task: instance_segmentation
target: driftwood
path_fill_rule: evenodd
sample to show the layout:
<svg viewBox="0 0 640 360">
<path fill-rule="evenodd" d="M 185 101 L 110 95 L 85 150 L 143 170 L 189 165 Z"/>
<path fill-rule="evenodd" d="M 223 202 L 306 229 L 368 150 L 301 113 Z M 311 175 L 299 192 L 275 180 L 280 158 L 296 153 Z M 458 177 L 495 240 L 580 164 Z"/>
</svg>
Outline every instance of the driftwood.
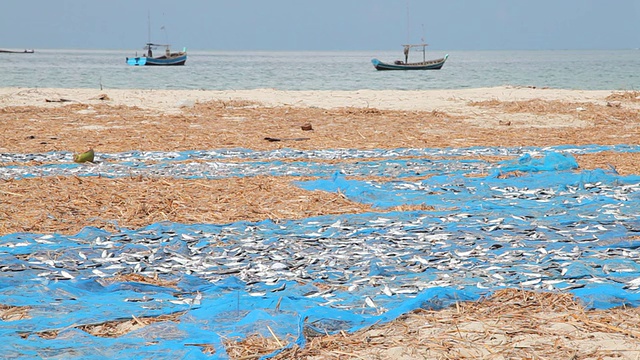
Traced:
<svg viewBox="0 0 640 360">
<path fill-rule="evenodd" d="M 286 141 L 301 141 L 310 140 L 310 138 L 279 138 L 269 137 L 265 137 L 264 139 L 271 142 Z"/>
<path fill-rule="evenodd" d="M 45 101 L 50 103 L 55 102 L 74 102 L 74 100 L 62 98 L 59 98 L 55 99 L 45 99 Z"/>
</svg>

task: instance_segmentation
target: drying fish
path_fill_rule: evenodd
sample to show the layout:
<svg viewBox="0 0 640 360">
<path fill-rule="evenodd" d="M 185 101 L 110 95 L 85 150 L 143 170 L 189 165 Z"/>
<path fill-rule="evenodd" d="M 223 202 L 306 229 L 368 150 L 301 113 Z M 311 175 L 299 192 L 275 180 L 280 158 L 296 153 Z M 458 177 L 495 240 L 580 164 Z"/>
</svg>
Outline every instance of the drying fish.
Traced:
<svg viewBox="0 0 640 360">
<path fill-rule="evenodd" d="M 97 235 L 55 236 L 24 235 L 8 236 L 0 249 L 3 271 L 12 271 L 24 279 L 16 293 L 42 297 L 41 303 L 78 311 L 80 301 L 67 299 L 81 293 L 100 297 L 103 312 L 114 310 L 127 315 L 142 309 L 156 315 L 200 305 L 210 306 L 185 317 L 187 326 L 205 325 L 212 329 L 233 328 L 234 322 L 251 321 L 252 316 L 273 316 L 274 322 L 287 321 L 273 310 L 278 299 L 286 299 L 279 311 L 294 319 L 297 311 L 311 312 L 322 307 L 322 317 L 330 322 L 334 309 L 356 313 L 362 318 L 401 306 L 410 299 L 444 290 L 452 298 L 459 294 L 486 294 L 497 288 L 511 287 L 569 291 L 583 287 L 615 285 L 622 292 L 635 293 L 640 286 L 639 252 L 629 240 L 638 233 L 640 182 L 619 177 L 610 182 L 603 176 L 581 176 L 580 172 L 558 173 L 532 172 L 521 178 L 505 179 L 464 175 L 489 173 L 502 165 L 481 161 L 471 164 L 456 160 L 434 161 L 433 156 L 470 156 L 479 153 L 518 157 L 523 149 L 479 149 L 453 149 L 337 150 L 309 151 L 286 149 L 259 152 L 234 149 L 184 152 L 134 152 L 100 155 L 108 161 L 90 166 L 68 166 L 69 153 L 0 155 L 0 161 L 12 161 L 20 165 L 0 167 L 0 179 L 12 179 L 33 176 L 144 176 L 215 179 L 256 175 L 332 177 L 335 173 L 351 175 L 343 181 L 371 192 L 367 198 L 386 210 L 402 205 L 430 204 L 434 209 L 341 215 L 329 215 L 290 221 L 239 222 L 230 224 L 155 224 L 143 229 L 121 229 L 112 234 L 96 230 Z M 322 183 L 300 182 L 300 188 L 336 191 L 330 179 Z M 359 181 L 352 178 L 377 175 L 394 181 Z M 338 159 L 357 159 L 346 165 L 328 160 Z M 30 164 L 36 158 L 48 163 L 44 166 Z M 354 324 L 341 324 L 340 329 L 351 329 Z M 361 198 L 344 191 L 349 200 Z M 416 182 L 415 171 L 426 175 Z M 567 178 L 559 185 L 554 175 Z M 579 186 L 589 177 L 589 187 Z M 56 322 L 66 317 L 55 313 Z M 296 323 L 282 326 L 295 330 Z M 81 291 L 65 290 L 76 285 Z M 533 149 L 544 155 L 547 149 Z"/>
<path fill-rule="evenodd" d="M 377 308 L 377 306 L 373 300 L 369 297 L 367 297 L 369 296 L 365 297 L 365 304 L 369 307 L 373 308 Z"/>
</svg>

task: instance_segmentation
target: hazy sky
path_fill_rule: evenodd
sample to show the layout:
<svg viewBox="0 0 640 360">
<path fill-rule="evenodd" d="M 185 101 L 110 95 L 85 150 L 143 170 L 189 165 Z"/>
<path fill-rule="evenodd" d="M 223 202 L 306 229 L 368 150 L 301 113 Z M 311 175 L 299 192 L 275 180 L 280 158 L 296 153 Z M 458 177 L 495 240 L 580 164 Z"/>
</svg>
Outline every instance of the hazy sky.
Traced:
<svg viewBox="0 0 640 360">
<path fill-rule="evenodd" d="M 148 14 L 150 14 L 152 41 L 168 42 L 177 48 L 186 47 L 192 50 L 397 50 L 403 42 L 420 42 L 421 37 L 435 49 L 457 50 L 526 49 L 627 49 L 640 47 L 640 0 L 353 0 L 54 0 L 0 0 L 0 48 L 21 49 L 29 48 L 40 49 L 139 49 L 148 40 Z"/>
</svg>

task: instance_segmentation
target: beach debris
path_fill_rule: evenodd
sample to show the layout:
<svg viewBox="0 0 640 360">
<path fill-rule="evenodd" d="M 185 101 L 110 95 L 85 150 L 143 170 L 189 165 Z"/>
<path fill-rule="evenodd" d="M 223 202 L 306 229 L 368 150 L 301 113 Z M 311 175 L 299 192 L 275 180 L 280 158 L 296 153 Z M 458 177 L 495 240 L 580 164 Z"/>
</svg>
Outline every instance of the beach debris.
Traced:
<svg viewBox="0 0 640 360">
<path fill-rule="evenodd" d="M 101 100 L 106 101 L 111 100 L 109 96 L 106 94 L 101 94 L 93 98 L 91 99 L 93 100 Z"/>
<path fill-rule="evenodd" d="M 74 100 L 63 98 L 58 98 L 54 99 L 45 99 L 46 102 L 73 102 Z"/>
<path fill-rule="evenodd" d="M 288 141 L 301 141 L 310 140 L 310 138 L 301 137 L 299 138 L 279 138 L 269 137 L 265 137 L 264 139 L 271 142 Z"/>
<path fill-rule="evenodd" d="M 79 163 L 90 162 L 94 162 L 94 151 L 93 149 L 89 149 L 89 150 L 82 153 L 76 154 L 74 154 L 73 158 L 74 162 Z"/>
<path fill-rule="evenodd" d="M 17 306 L 5 305 L 0 302 L 0 320 L 5 322 L 12 321 L 27 319 L 31 318 L 30 313 L 29 315 L 30 307 L 28 306 Z"/>
<path fill-rule="evenodd" d="M 183 99 L 179 101 L 176 104 L 178 108 L 192 108 L 195 106 L 195 102 L 193 100 L 187 99 Z"/>
<path fill-rule="evenodd" d="M 96 112 L 96 110 L 95 109 L 91 107 L 87 107 L 86 109 L 79 110 L 75 113 L 83 115 L 91 114 L 95 114 Z"/>
<path fill-rule="evenodd" d="M 304 131 L 309 131 L 313 130 L 313 128 L 311 124 L 310 123 L 306 123 L 302 125 L 301 128 Z"/>
</svg>

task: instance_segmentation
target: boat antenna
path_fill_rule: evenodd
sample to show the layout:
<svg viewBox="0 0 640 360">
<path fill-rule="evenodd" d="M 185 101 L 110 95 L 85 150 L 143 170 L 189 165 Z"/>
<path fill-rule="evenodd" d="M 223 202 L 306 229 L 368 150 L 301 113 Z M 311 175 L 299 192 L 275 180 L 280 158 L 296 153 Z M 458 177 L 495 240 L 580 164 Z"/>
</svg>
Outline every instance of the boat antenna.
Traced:
<svg viewBox="0 0 640 360">
<path fill-rule="evenodd" d="M 148 9 L 148 43 L 151 43 L 151 27 L 150 16 L 150 12 Z"/>
<path fill-rule="evenodd" d="M 159 28 L 164 32 L 165 38 L 165 44 L 169 44 L 168 34 L 164 25 Z"/>
<path fill-rule="evenodd" d="M 410 44 L 410 14 L 409 5 L 409 1 L 406 2 L 406 7 L 407 25 L 407 44 Z"/>
<path fill-rule="evenodd" d="M 169 44 L 168 33 L 166 30 L 165 24 L 164 26 L 163 24 L 160 28 L 164 33 L 165 40 L 165 44 Z M 166 23 L 166 17 L 164 12 L 163 15 L 163 19 Z"/>
</svg>

